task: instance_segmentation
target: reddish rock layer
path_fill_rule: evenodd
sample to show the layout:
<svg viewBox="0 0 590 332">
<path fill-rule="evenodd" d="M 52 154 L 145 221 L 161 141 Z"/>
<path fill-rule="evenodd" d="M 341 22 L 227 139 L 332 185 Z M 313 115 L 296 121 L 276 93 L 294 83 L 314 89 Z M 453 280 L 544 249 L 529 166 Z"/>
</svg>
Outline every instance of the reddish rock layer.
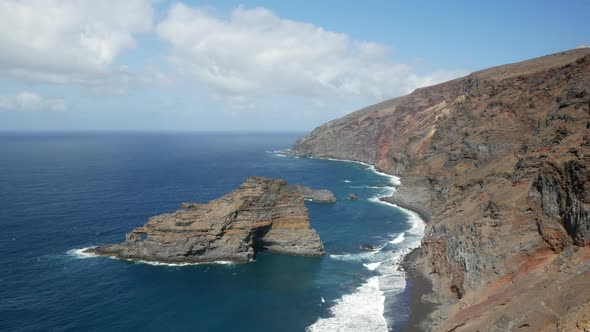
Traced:
<svg viewBox="0 0 590 332">
<path fill-rule="evenodd" d="M 357 160 L 373 164 L 382 171 L 402 176 L 403 185 L 390 200 L 418 210 L 431 217 L 415 266 L 432 280 L 435 293 L 428 297 L 441 305 L 423 326 L 426 330 L 457 331 L 509 331 L 568 330 L 573 326 L 587 326 L 589 317 L 590 285 L 590 127 L 590 49 L 577 49 L 519 63 L 483 70 L 449 82 L 417 90 L 411 94 L 372 106 L 321 126 L 295 144 L 293 151 L 296 155 Z"/>
</svg>

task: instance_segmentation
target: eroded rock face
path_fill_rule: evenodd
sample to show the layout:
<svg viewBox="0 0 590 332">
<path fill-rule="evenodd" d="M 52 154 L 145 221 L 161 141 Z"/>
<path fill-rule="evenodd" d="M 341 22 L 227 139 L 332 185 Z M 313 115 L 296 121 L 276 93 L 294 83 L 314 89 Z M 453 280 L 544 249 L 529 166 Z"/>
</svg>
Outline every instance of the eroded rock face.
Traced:
<svg viewBox="0 0 590 332">
<path fill-rule="evenodd" d="M 323 189 L 318 190 L 303 186 L 297 185 L 298 192 L 302 195 L 304 199 L 307 199 L 317 203 L 335 203 L 336 199 L 331 191 Z"/>
<path fill-rule="evenodd" d="M 558 232 L 561 236 L 557 242 L 558 248 L 561 249 L 571 242 L 580 246 L 590 245 L 590 163 L 586 160 L 572 160 L 565 162 L 562 166 L 553 162 L 544 162 L 532 186 L 529 197 L 534 206 L 541 210 L 539 222 L 541 234 L 549 244 L 554 244 L 554 231 L 547 232 L 547 224 L 553 222 L 555 227 L 560 231 L 560 225 L 564 228 L 568 236 Z"/>
<path fill-rule="evenodd" d="M 239 188 L 224 196 L 206 204 L 192 203 L 184 203 L 179 211 L 153 217 L 144 225 L 129 232 L 124 243 L 101 246 L 86 251 L 90 253 L 130 260 L 141 260 L 171 263 L 188 263 L 222 261 L 228 261 L 242 263 L 252 260 L 257 252 L 263 250 L 281 254 L 315 256 L 324 255 L 323 245 L 316 231 L 310 228 L 308 213 L 303 197 L 296 186 L 289 186 L 285 180 L 276 180 L 260 177 L 250 177 Z"/>
<path fill-rule="evenodd" d="M 590 300 L 589 214 L 590 206 L 590 49 L 577 49 L 514 64 L 483 70 L 449 82 L 417 90 L 411 94 L 369 107 L 323 125 L 296 143 L 292 151 L 295 155 L 349 159 L 374 164 L 379 170 L 402 176 L 402 185 L 389 201 L 414 209 L 430 221 L 415 266 L 432 280 L 435 292 L 429 299 L 442 304 L 423 328 L 431 330 L 473 331 L 478 329 L 503 331 L 519 328 L 523 331 L 557 328 L 564 318 Z M 563 292 L 569 286 L 577 292 Z"/>
</svg>

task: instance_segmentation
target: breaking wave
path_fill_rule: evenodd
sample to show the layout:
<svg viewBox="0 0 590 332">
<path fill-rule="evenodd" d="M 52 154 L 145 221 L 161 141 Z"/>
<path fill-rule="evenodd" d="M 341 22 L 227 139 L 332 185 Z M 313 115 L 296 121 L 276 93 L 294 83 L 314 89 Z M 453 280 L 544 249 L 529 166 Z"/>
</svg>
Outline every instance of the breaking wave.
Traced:
<svg viewBox="0 0 590 332">
<path fill-rule="evenodd" d="M 383 315 L 384 309 L 385 296 L 380 289 L 378 277 L 371 277 L 363 284 L 357 288 L 353 293 L 344 295 L 329 309 L 332 317 L 320 319 L 306 329 L 309 332 L 334 331 L 352 332 L 365 331 L 387 331 L 387 324 Z"/>
<path fill-rule="evenodd" d="M 285 157 L 290 155 L 290 149 L 283 149 L 285 150 L 281 150 L 265 151 L 265 152 L 269 154 L 272 154 L 279 157 Z"/>
<path fill-rule="evenodd" d="M 97 255 L 89 253 L 83 252 L 89 249 L 95 248 L 95 246 L 90 246 L 92 247 L 87 247 L 78 249 L 74 249 L 68 250 L 66 254 L 69 256 L 80 259 L 85 259 L 89 258 L 98 257 Z"/>
<path fill-rule="evenodd" d="M 305 330 L 309 332 L 340 331 L 388 331 L 387 322 L 384 316 L 386 296 L 394 296 L 404 291 L 406 286 L 405 273 L 399 269 L 403 257 L 413 249 L 419 245 L 424 233 L 425 224 L 417 213 L 379 199 L 391 195 L 395 192 L 395 188 L 401 184 L 400 178 L 380 172 L 373 166 L 361 162 L 344 160 L 346 162 L 353 162 L 367 166 L 367 169 L 381 176 L 387 177 L 391 186 L 385 187 L 366 186 L 375 189 L 383 189 L 375 196 L 368 199 L 372 202 L 378 204 L 383 204 L 402 211 L 406 216 L 409 230 L 398 234 L 390 235 L 393 239 L 371 251 L 356 253 L 333 254 L 328 257 L 332 259 L 362 262 L 364 267 L 377 274 L 369 279 L 351 293 L 347 294 L 336 300 L 334 305 L 329 309 L 330 317 L 320 318 Z M 336 159 L 324 158 L 332 160 Z"/>
<path fill-rule="evenodd" d="M 398 244 L 403 242 L 405 239 L 405 233 L 401 233 L 395 238 L 391 241 L 389 242 L 393 244 Z"/>
<path fill-rule="evenodd" d="M 201 262 L 199 263 L 169 263 L 159 262 L 140 260 L 125 260 L 131 262 L 141 264 L 145 264 L 155 266 L 162 266 L 177 267 L 198 265 L 209 264 L 234 265 L 236 263 L 229 261 Z M 90 253 L 84 252 L 88 249 L 91 249 L 97 247 L 95 246 L 69 250 L 65 253 L 69 256 L 79 259 L 85 259 L 99 257 L 103 257 L 113 259 L 119 259 L 119 258 L 108 256 L 101 256 Z"/>
</svg>

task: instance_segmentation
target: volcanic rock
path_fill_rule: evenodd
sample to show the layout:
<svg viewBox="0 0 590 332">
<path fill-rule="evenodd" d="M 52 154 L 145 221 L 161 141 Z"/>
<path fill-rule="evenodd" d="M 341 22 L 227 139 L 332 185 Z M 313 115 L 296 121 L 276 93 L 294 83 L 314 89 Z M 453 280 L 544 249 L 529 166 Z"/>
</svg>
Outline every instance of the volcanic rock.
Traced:
<svg viewBox="0 0 590 332">
<path fill-rule="evenodd" d="M 374 251 L 375 249 L 375 247 L 374 246 L 370 244 L 365 243 L 360 246 L 360 249 L 370 251 Z"/>
<path fill-rule="evenodd" d="M 189 263 L 223 261 L 242 263 L 251 261 L 257 252 L 262 251 L 291 255 L 317 256 L 325 254 L 321 240 L 315 230 L 311 229 L 307 209 L 297 187 L 288 185 L 285 180 L 276 180 L 260 177 L 249 177 L 239 188 L 224 196 L 206 204 L 192 203 L 183 203 L 180 210 L 173 213 L 163 214 L 150 218 L 146 224 L 127 233 L 126 242 L 87 249 L 88 253 L 130 260 L 141 260 L 168 263 Z"/>
<path fill-rule="evenodd" d="M 312 201 L 316 203 L 335 203 L 336 199 L 331 191 L 324 189 L 320 189 L 318 190 L 303 186 L 297 185 L 296 187 L 299 192 L 304 198 Z"/>
<path fill-rule="evenodd" d="M 590 299 L 590 49 L 576 49 L 514 64 L 487 69 L 444 83 L 419 89 L 408 95 L 379 103 L 323 125 L 297 141 L 292 151 L 296 155 L 354 160 L 372 164 L 380 171 L 401 176 L 403 183 L 388 201 L 417 211 L 430 219 L 418 254 L 413 255 L 415 269 L 431 280 L 434 292 L 428 299 L 441 305 L 421 327 L 426 330 L 455 331 L 512 331 L 568 330 L 572 326 L 582 326 L 587 318 Z"/>
</svg>

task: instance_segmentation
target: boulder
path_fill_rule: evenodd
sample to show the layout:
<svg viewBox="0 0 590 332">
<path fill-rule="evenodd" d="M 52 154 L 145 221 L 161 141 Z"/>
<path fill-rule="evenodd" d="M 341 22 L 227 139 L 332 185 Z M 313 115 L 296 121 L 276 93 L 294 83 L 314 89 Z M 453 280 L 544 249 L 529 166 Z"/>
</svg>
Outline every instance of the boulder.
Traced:
<svg viewBox="0 0 590 332">
<path fill-rule="evenodd" d="M 319 189 L 319 190 L 299 185 L 295 186 L 299 192 L 304 198 L 316 203 L 335 203 L 336 199 L 331 191 L 324 189 Z"/>
</svg>

